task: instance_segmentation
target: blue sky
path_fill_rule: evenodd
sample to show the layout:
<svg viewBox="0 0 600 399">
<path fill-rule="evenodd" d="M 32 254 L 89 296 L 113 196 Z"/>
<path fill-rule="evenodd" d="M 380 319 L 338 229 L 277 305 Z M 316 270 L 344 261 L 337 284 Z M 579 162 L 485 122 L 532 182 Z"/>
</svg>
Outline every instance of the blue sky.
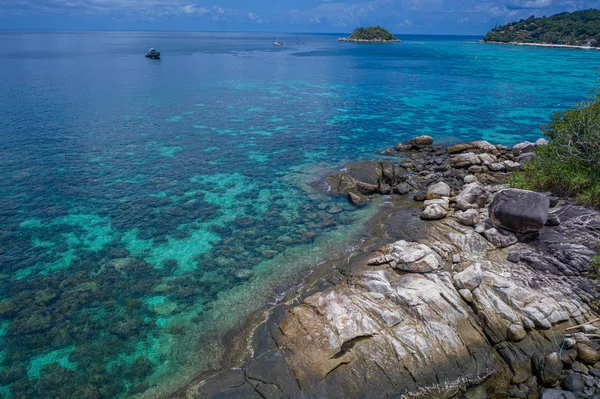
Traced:
<svg viewBox="0 0 600 399">
<path fill-rule="evenodd" d="M 73 29 L 158 30 L 244 31 L 297 32 L 350 32 L 354 27 L 379 24 L 398 34 L 483 34 L 497 23 L 501 24 L 533 15 L 550 15 L 558 12 L 600 7 L 600 0 L 0 0 L 0 29 Z"/>
</svg>

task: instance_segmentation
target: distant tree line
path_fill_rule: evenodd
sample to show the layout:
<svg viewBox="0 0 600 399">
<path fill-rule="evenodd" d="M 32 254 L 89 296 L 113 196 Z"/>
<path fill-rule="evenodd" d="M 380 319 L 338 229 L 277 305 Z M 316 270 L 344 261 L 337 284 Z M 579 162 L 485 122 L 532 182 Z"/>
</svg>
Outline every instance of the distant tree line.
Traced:
<svg viewBox="0 0 600 399">
<path fill-rule="evenodd" d="M 600 10 L 594 9 L 587 9 L 589 10 L 578 11 L 570 13 L 566 12 L 554 15 L 555 16 L 537 18 L 533 16 L 519 21 L 495 28 L 485 36 L 484 41 L 504 42 L 539 43 L 564 44 L 567 45 L 587 45 L 600 47 Z"/>
</svg>

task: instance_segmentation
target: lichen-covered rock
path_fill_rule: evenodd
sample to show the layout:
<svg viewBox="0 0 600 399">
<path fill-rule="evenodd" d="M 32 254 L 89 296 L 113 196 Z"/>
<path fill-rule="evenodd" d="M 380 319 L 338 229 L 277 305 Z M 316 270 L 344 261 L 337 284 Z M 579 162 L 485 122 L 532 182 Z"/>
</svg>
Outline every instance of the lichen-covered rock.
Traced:
<svg viewBox="0 0 600 399">
<path fill-rule="evenodd" d="M 450 197 L 452 191 L 450 186 L 444 182 L 440 182 L 433 185 L 428 188 L 427 193 L 426 200 L 436 199 L 440 199 L 444 197 Z"/>
<path fill-rule="evenodd" d="M 463 211 L 470 209 L 478 209 L 484 206 L 487 201 L 489 197 L 489 194 L 485 188 L 481 184 L 477 183 L 473 183 L 464 186 L 463 190 L 456 198 L 457 208 Z"/>
<path fill-rule="evenodd" d="M 514 189 L 505 189 L 496 194 L 489 209 L 490 218 L 498 226 L 514 232 L 525 233 L 539 230 L 544 226 L 548 218 L 549 208 L 549 201 L 548 196 L 531 191 Z"/>
</svg>

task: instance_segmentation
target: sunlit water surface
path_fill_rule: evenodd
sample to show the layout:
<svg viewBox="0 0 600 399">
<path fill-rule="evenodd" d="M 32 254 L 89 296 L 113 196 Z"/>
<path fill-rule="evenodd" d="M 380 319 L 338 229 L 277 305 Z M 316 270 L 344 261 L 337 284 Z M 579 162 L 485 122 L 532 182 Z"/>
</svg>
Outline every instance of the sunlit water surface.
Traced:
<svg viewBox="0 0 600 399">
<path fill-rule="evenodd" d="M 353 210 L 344 199 L 329 199 L 314 183 L 324 173 L 353 160 L 373 158 L 386 147 L 416 135 L 429 134 L 442 144 L 481 138 L 503 145 L 536 138 L 552 113 L 583 99 L 594 85 L 600 52 L 487 45 L 472 37 L 404 37 L 401 44 L 361 45 L 335 42 L 336 35 L 278 35 L 285 47 L 272 47 L 272 34 L 96 32 L 0 32 L 0 223 L 0 398 L 116 398 L 160 395 L 188 381 L 199 372 L 219 367 L 224 352 L 222 336 L 238 327 L 244 316 L 277 302 L 319 263 L 338 254 L 359 241 L 361 225 L 376 209 Z M 164 54 L 160 62 L 144 58 L 141 53 L 154 46 Z"/>
</svg>

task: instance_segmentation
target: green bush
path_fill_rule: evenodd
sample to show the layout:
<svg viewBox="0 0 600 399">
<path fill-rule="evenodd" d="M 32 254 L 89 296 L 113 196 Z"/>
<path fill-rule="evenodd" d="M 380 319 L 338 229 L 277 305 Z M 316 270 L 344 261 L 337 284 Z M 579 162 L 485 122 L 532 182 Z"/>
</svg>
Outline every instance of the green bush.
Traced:
<svg viewBox="0 0 600 399">
<path fill-rule="evenodd" d="M 544 135 L 550 139 L 550 144 L 536 148 L 537 157 L 529 161 L 524 167 L 521 173 L 515 174 L 511 179 L 511 183 L 516 187 L 545 191 L 551 191 L 559 196 L 572 197 L 585 204 L 600 207 L 600 96 L 596 96 L 594 99 L 582 102 L 573 109 L 555 113 L 550 124 L 543 127 Z"/>
</svg>

